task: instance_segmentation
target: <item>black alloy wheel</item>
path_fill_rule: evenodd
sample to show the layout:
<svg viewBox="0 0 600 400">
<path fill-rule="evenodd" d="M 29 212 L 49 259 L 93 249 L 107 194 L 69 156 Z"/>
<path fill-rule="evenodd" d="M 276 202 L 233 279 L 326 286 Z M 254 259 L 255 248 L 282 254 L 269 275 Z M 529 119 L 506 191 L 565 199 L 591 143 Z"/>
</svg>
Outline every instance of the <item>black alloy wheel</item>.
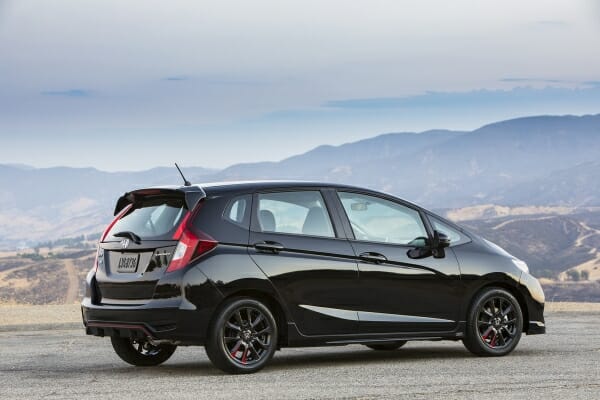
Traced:
<svg viewBox="0 0 600 400">
<path fill-rule="evenodd" d="M 466 347 L 475 354 L 485 356 L 500 356 L 508 354 L 515 348 L 519 341 L 522 333 L 523 321 L 522 312 L 518 302 L 512 294 L 503 289 L 493 288 L 485 291 L 478 296 L 473 304 L 469 317 L 466 336 L 463 341 Z"/>
<path fill-rule="evenodd" d="M 133 339 L 112 336 L 111 339 L 112 346 L 118 356 L 124 361 L 135 366 L 156 366 L 168 360 L 172 355 L 176 349 L 176 345 L 166 344 L 153 345 L 149 341 L 145 340 Z"/>
<path fill-rule="evenodd" d="M 223 371 L 233 373 L 250 373 L 255 372 L 263 368 L 273 355 L 277 346 L 277 325 L 271 312 L 264 304 L 256 300 L 244 298 L 231 300 L 221 310 L 211 327 L 206 345 L 207 354 L 213 363 Z"/>
</svg>

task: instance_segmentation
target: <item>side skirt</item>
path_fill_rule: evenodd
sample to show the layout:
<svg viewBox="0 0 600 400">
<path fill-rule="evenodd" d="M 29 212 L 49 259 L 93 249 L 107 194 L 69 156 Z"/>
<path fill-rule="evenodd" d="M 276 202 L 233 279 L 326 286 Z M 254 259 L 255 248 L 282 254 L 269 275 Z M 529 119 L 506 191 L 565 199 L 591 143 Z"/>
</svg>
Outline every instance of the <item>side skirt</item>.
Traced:
<svg viewBox="0 0 600 400">
<path fill-rule="evenodd" d="M 411 332 L 395 333 L 373 334 L 356 334 L 338 335 L 316 336 L 308 336 L 300 333 L 295 323 L 288 322 L 288 343 L 281 347 L 302 347 L 355 344 L 381 343 L 402 340 L 412 341 L 417 340 L 429 341 L 446 340 L 461 340 L 464 336 L 466 321 L 459 321 L 456 330 L 444 332 Z"/>
</svg>

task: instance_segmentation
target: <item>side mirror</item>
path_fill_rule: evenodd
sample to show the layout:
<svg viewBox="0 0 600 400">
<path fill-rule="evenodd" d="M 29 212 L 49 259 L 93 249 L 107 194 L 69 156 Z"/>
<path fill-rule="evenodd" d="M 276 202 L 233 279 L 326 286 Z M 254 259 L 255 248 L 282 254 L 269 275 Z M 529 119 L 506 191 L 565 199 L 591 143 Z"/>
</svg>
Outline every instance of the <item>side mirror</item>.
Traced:
<svg viewBox="0 0 600 400">
<path fill-rule="evenodd" d="M 407 256 L 412 259 L 420 259 L 428 257 L 432 255 L 431 246 L 428 245 L 429 239 L 425 237 L 418 237 L 407 244 L 414 247 L 407 251 Z"/>
<path fill-rule="evenodd" d="M 432 243 L 428 247 L 426 238 L 418 238 L 410 243 L 418 246 L 407 251 L 407 256 L 412 259 L 420 259 L 432 256 L 435 258 L 445 258 L 445 248 L 450 246 L 451 242 L 448 236 L 442 232 L 434 231 Z"/>
<path fill-rule="evenodd" d="M 443 233 L 436 230 L 433 236 L 432 251 L 434 258 L 445 258 L 445 248 L 450 246 L 451 241 L 447 235 Z"/>
</svg>

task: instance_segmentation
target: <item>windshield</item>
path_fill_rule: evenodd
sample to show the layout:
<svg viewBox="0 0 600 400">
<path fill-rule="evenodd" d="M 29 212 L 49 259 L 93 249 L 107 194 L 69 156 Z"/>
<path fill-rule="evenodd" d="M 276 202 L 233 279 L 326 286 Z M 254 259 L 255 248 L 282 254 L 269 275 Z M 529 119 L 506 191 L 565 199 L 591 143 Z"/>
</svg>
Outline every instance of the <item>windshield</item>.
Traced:
<svg viewBox="0 0 600 400">
<path fill-rule="evenodd" d="M 134 206 L 129 210 L 127 214 L 117 221 L 111 229 L 107 236 L 107 241 L 117 241 L 123 238 L 113 236 L 122 232 L 132 232 L 143 240 L 171 240 L 173 233 L 177 228 L 186 211 L 185 205 L 183 197 L 164 196 L 146 196 L 140 201 L 136 202 Z"/>
</svg>

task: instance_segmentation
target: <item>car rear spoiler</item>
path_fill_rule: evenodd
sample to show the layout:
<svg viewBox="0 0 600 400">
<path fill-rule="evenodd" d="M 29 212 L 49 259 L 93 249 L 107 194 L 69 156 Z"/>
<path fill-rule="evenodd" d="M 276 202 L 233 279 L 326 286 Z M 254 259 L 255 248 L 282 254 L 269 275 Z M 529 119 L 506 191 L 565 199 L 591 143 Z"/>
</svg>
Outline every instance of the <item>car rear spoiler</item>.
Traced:
<svg viewBox="0 0 600 400">
<path fill-rule="evenodd" d="M 126 193 L 118 199 L 114 211 L 115 216 L 129 204 L 134 204 L 140 199 L 145 196 L 152 195 L 183 195 L 184 197 L 186 206 L 188 210 L 192 211 L 202 199 L 206 197 L 206 194 L 202 188 L 196 185 L 192 186 L 172 187 L 154 187 L 136 190 Z"/>
</svg>

